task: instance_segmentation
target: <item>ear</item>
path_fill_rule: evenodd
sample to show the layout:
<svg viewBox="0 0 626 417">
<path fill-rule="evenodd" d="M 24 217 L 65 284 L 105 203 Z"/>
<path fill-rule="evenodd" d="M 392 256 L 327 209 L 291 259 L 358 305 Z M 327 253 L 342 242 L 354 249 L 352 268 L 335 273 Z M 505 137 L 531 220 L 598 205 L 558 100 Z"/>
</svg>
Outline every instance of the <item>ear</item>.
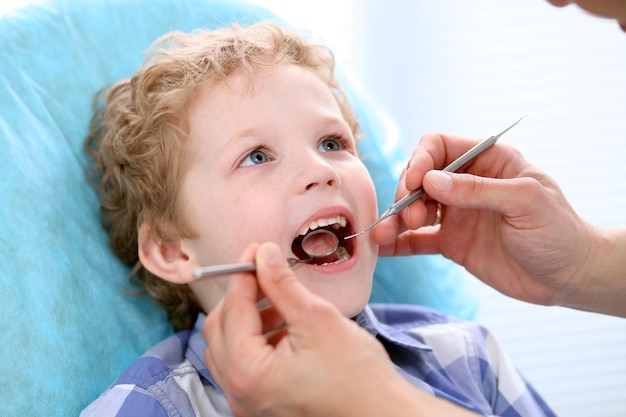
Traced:
<svg viewBox="0 0 626 417">
<path fill-rule="evenodd" d="M 151 226 L 144 222 L 140 227 L 138 236 L 139 258 L 143 266 L 155 275 L 161 278 L 174 283 L 188 283 L 193 281 L 192 271 L 199 266 L 195 261 L 192 252 L 186 249 L 184 244 L 180 238 L 170 239 L 165 240 L 156 235 Z"/>
</svg>

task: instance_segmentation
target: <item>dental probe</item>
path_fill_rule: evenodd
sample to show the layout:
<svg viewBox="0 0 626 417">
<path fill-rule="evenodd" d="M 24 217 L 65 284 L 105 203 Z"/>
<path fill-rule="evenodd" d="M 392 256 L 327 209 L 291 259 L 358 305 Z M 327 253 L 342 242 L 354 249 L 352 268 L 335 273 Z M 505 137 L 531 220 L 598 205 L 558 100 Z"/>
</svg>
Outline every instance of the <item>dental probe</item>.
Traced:
<svg viewBox="0 0 626 417">
<path fill-rule="evenodd" d="M 496 143 L 501 136 L 520 122 L 520 121 L 528 115 L 524 115 L 511 125 L 501 132 L 482 141 L 473 147 L 443 169 L 443 171 L 450 172 L 455 172 L 491 146 Z M 365 233 L 387 218 L 399 213 L 405 208 L 425 194 L 423 187 L 419 187 L 402 198 L 392 205 L 369 226 L 362 231 L 345 237 L 344 240 L 353 238 Z"/>
</svg>

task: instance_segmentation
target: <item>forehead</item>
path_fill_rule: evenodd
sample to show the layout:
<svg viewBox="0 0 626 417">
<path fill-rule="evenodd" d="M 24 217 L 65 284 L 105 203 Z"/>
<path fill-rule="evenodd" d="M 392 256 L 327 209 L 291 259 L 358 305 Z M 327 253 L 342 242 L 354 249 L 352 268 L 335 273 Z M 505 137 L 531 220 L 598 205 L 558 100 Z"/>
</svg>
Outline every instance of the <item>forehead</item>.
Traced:
<svg viewBox="0 0 626 417">
<path fill-rule="evenodd" d="M 261 69 L 257 71 L 240 69 L 234 72 L 222 80 L 214 84 L 210 87 L 203 90 L 209 95 L 220 96 L 223 100 L 224 96 L 231 97 L 236 100 L 241 99 L 253 98 L 266 89 L 279 92 L 290 91 L 294 88 L 305 88 L 309 90 L 316 90 L 326 95 L 331 92 L 330 86 L 317 74 L 311 69 L 300 65 L 292 64 L 279 64 L 268 68 Z"/>
<path fill-rule="evenodd" d="M 191 126 L 196 121 L 219 120 L 233 113 L 242 114 L 247 111 L 255 113 L 266 111 L 278 103 L 290 103 L 297 108 L 301 108 L 305 111 L 312 110 L 313 106 L 307 107 L 308 103 L 325 106 L 341 113 L 339 104 L 329 85 L 311 69 L 293 64 L 280 64 L 269 69 L 253 73 L 238 70 L 222 80 L 206 85 L 199 89 L 195 97 L 188 107 L 188 120 Z"/>
<path fill-rule="evenodd" d="M 249 134 L 265 132 L 262 136 L 271 137 L 270 132 L 279 129 L 312 127 L 318 125 L 322 119 L 326 122 L 345 123 L 341 107 L 331 89 L 317 74 L 307 68 L 291 64 L 281 64 L 269 70 L 254 74 L 240 71 L 219 82 L 205 86 L 200 90 L 188 109 L 188 129 L 190 143 L 202 142 L 192 146 L 197 150 L 197 145 L 202 147 L 211 145 L 228 146 L 232 141 Z"/>
</svg>

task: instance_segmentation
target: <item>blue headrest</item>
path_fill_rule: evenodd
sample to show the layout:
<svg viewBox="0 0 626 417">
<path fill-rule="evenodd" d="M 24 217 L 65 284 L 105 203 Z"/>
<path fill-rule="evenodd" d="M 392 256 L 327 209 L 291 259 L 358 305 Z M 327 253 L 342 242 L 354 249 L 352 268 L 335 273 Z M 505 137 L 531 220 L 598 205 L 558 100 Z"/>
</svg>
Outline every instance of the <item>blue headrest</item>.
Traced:
<svg viewBox="0 0 626 417">
<path fill-rule="evenodd" d="M 94 94 L 103 87 L 135 72 L 143 60 L 145 50 L 157 37 L 171 30 L 190 31 L 198 27 L 220 27 L 235 22 L 244 24 L 273 17 L 267 10 L 249 4 L 225 0 L 152 0 L 112 1 L 53 0 L 22 7 L 0 17 L 0 167 L 4 168 L 0 180 L 0 281 L 3 297 L 0 318 L 3 341 L 0 345 L 0 402 L 3 415 L 56 416 L 75 415 L 107 387 L 126 366 L 153 344 L 172 333 L 162 311 L 146 297 L 133 297 L 126 294 L 128 269 L 112 255 L 100 224 L 97 198 L 84 179 L 85 158 L 82 143 L 88 129 Z M 464 288 L 454 265 L 437 257 L 382 259 L 376 273 L 373 300 L 411 302 L 434 306 L 465 318 L 474 314 L 474 302 Z M 398 172 L 395 165 L 405 160 L 398 153 L 399 145 L 390 142 L 394 129 L 379 109 L 354 86 L 349 88 L 369 138 L 363 142 L 363 153 L 377 183 L 382 206 L 392 202 Z"/>
</svg>

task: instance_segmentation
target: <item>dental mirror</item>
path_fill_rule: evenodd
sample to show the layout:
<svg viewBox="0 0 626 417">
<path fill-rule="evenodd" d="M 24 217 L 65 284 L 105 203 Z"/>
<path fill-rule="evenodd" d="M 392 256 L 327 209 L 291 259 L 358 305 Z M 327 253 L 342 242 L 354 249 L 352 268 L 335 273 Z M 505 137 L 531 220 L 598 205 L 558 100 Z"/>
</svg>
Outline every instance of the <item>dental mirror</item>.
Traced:
<svg viewBox="0 0 626 417">
<path fill-rule="evenodd" d="M 324 258 L 333 254 L 337 251 L 339 243 L 338 237 L 330 231 L 323 229 L 317 229 L 307 234 L 302 240 L 300 244 L 302 251 L 309 257 L 303 259 L 291 258 L 287 258 L 288 266 L 293 266 L 299 263 L 309 263 L 315 259 Z M 193 278 L 196 280 L 207 277 L 218 276 L 241 272 L 249 272 L 257 270 L 255 262 L 247 262 L 245 263 L 239 263 L 209 266 L 199 268 L 193 271 Z"/>
<path fill-rule="evenodd" d="M 303 239 L 301 243 L 301 247 L 305 254 L 314 259 L 326 257 L 332 255 L 338 249 L 339 240 L 335 234 L 330 231 L 323 229 L 317 229 L 307 234 Z M 296 262 L 301 262 L 304 260 L 296 260 Z"/>
</svg>

